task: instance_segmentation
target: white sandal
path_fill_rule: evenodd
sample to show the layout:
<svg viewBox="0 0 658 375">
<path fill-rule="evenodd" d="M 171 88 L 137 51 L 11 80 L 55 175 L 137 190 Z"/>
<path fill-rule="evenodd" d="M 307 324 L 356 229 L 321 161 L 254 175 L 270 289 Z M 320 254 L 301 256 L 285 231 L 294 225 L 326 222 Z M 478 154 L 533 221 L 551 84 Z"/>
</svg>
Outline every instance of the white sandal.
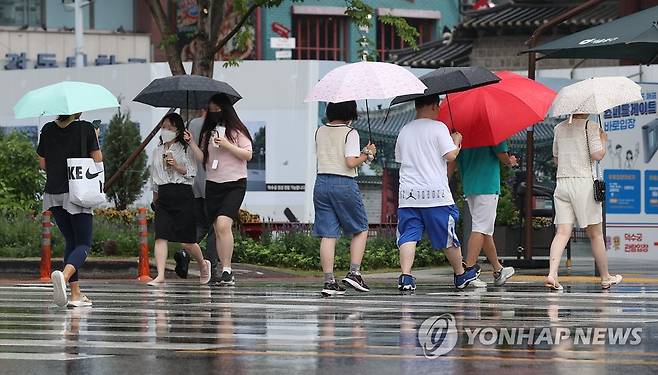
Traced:
<svg viewBox="0 0 658 375">
<path fill-rule="evenodd" d="M 622 280 L 624 278 L 620 275 L 615 275 L 608 278 L 608 279 L 604 281 L 602 279 L 601 284 L 601 286 L 603 290 L 608 290 L 611 286 L 619 284 Z"/>
</svg>

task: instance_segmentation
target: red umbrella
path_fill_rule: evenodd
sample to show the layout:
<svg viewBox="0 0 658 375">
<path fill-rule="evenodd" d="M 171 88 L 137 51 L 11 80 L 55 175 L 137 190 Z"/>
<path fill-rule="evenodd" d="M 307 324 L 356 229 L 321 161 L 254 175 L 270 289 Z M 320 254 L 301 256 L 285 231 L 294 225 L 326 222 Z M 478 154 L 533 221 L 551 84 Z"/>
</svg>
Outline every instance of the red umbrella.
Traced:
<svg viewBox="0 0 658 375">
<path fill-rule="evenodd" d="M 497 83 L 457 93 L 449 94 L 447 98 L 441 105 L 438 119 L 443 122 L 451 129 L 455 129 L 463 135 L 463 147 L 468 148 L 497 145 L 511 136 L 544 119 L 556 94 L 554 91 L 539 83 L 511 72 L 499 72 L 495 74 L 502 80 Z"/>
</svg>

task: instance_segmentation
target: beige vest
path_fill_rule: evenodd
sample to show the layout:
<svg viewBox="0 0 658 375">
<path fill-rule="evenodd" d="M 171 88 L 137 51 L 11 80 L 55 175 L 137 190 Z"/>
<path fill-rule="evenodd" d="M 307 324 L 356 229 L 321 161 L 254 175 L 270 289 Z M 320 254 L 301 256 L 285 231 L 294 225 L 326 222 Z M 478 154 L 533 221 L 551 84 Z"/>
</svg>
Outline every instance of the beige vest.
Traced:
<svg viewBox="0 0 658 375">
<path fill-rule="evenodd" d="M 345 161 L 346 140 L 349 132 L 354 129 L 346 125 L 338 126 L 330 126 L 324 125 L 317 129 L 315 138 L 316 140 L 317 169 L 317 174 L 330 174 L 351 177 L 357 177 L 357 172 L 356 168 L 348 168 Z"/>
</svg>

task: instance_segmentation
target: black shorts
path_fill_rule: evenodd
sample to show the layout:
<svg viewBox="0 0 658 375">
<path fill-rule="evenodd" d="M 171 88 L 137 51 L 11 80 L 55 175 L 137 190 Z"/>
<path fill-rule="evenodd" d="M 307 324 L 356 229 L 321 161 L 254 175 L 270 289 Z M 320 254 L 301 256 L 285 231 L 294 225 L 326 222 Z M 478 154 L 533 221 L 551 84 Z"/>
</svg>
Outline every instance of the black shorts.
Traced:
<svg viewBox="0 0 658 375">
<path fill-rule="evenodd" d="M 180 243 L 195 243 L 197 235 L 196 232 L 196 218 L 194 204 L 194 198 L 191 185 L 183 184 L 166 184 L 158 186 L 158 198 L 155 204 L 155 238 Z"/>
<path fill-rule="evenodd" d="M 214 223 L 219 216 L 225 216 L 237 221 L 239 218 L 239 211 L 245 196 L 246 190 L 246 179 L 240 179 L 240 180 L 222 183 L 217 183 L 210 181 L 206 181 L 206 198 L 205 196 L 206 211 L 209 223 Z"/>
</svg>

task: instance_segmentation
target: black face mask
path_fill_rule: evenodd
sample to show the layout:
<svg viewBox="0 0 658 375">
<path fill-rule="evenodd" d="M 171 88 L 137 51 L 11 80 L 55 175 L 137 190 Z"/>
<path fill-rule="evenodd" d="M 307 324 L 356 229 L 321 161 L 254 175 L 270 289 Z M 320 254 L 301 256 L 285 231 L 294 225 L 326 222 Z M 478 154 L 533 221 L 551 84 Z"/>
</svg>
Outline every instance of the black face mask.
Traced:
<svg viewBox="0 0 658 375">
<path fill-rule="evenodd" d="M 207 115 L 206 114 L 208 120 L 212 122 L 210 123 L 216 124 L 222 122 L 224 118 L 223 113 L 220 111 L 216 112 L 208 112 Z"/>
</svg>

